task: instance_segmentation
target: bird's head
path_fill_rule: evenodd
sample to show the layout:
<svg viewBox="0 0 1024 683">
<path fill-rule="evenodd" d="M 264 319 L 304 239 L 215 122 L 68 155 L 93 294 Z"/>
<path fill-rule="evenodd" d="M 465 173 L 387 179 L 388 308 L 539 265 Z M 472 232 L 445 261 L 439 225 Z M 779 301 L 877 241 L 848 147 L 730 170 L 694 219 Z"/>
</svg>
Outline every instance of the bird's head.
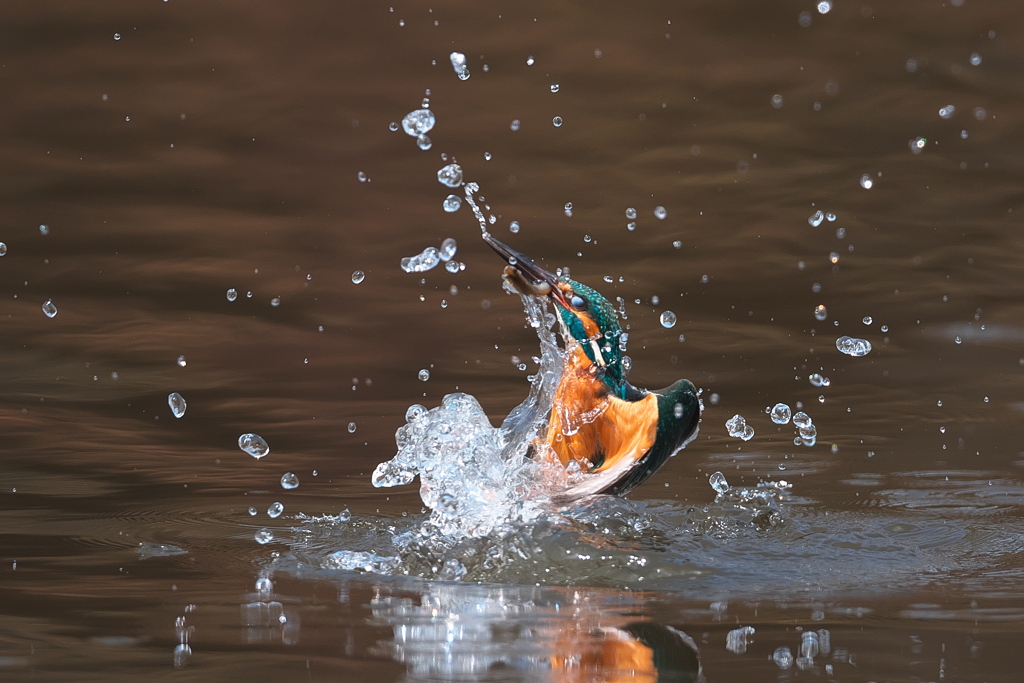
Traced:
<svg viewBox="0 0 1024 683">
<path fill-rule="evenodd" d="M 574 343 L 578 344 L 596 372 L 612 391 L 617 393 L 623 389 L 624 383 L 620 338 L 622 333 L 614 307 L 599 292 L 564 275 L 559 276 L 545 269 L 531 259 L 485 233 L 484 240 L 508 263 L 502 276 L 521 293 L 537 296 L 546 296 L 552 301 L 560 319 L 562 335 L 567 347 Z"/>
</svg>

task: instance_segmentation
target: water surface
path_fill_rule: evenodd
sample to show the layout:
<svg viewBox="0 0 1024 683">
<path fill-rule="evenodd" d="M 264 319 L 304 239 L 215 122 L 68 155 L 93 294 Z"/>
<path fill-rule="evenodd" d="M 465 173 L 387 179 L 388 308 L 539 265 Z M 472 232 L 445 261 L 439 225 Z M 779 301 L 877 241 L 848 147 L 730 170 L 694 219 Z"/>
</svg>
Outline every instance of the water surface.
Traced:
<svg viewBox="0 0 1024 683">
<path fill-rule="evenodd" d="M 966 1 L 883 4 L 787 2 L 363 4 L 171 1 L 80 6 L 38 1 L 3 8 L 0 49 L 5 105 L 0 112 L 0 241 L 2 464 L 0 468 L 0 670 L 6 680 L 610 680 L 653 673 L 621 657 L 657 654 L 662 680 L 712 680 L 1013 681 L 1024 614 L 1022 392 L 1024 353 L 1021 126 L 1022 25 L 1016 3 Z M 705 392 L 701 436 L 626 500 L 595 500 L 488 537 L 405 558 L 398 571 L 369 572 L 330 565 L 335 551 L 391 553 L 395 535 L 419 529 L 426 516 L 415 486 L 383 490 L 369 484 L 374 466 L 391 457 L 409 404 L 435 405 L 455 390 L 475 395 L 495 425 L 526 395 L 539 346 L 467 206 L 448 214 L 435 172 L 454 157 L 481 188 L 498 239 L 626 304 L 633 383 L 658 388 L 686 376 Z M 464 271 L 402 272 L 399 261 L 454 236 Z M 389 125 L 420 106 L 427 90 L 437 121 L 428 151 Z M 793 424 L 775 425 L 764 410 L 780 401 L 810 414 L 818 431 L 814 447 L 795 444 Z M 708 477 L 719 470 L 735 488 L 787 482 L 766 501 L 717 499 Z M 265 437 L 271 453 L 257 461 L 236 446 L 241 433 Z M 749 442 L 729 436 L 724 423 L 739 413 L 756 432 Z M 839 336 L 870 340 L 866 357 L 839 354 Z M 466 54 L 469 79 L 459 80 L 448 58 L 453 49 Z M 441 571 L 453 556 L 469 570 L 459 581 Z M 167 405 L 172 391 L 188 403 L 179 420 Z M 286 471 L 299 477 L 297 489 L 281 488 Z"/>
</svg>

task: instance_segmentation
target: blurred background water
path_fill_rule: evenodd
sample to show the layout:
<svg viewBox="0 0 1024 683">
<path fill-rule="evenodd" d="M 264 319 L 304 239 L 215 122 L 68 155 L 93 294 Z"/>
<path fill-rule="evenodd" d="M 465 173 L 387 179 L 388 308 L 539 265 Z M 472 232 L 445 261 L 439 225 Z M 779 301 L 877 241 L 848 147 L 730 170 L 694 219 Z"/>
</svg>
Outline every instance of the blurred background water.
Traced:
<svg viewBox="0 0 1024 683">
<path fill-rule="evenodd" d="M 1024 619 L 1022 213 L 1022 28 L 1019 6 L 1005 0 L 864 2 L 414 3 L 119 1 L 86 4 L 37 0 L 0 9 L 0 236 L 7 248 L 0 261 L 0 670 L 5 680 L 620 680 L 624 679 L 709 680 L 1017 681 L 1016 655 Z M 701 436 L 626 501 L 606 500 L 568 511 L 558 524 L 517 529 L 454 549 L 493 560 L 450 582 L 428 556 L 386 575 L 328 561 L 335 551 L 376 552 L 424 519 L 416 487 L 373 489 L 368 475 L 395 452 L 394 435 L 411 403 L 433 406 L 456 389 L 475 395 L 496 424 L 525 396 L 538 345 L 466 205 L 449 214 L 436 172 L 454 158 L 481 188 L 499 239 L 626 304 L 634 384 L 658 388 L 684 375 L 705 391 Z M 454 237 L 463 270 L 405 274 L 399 261 Z M 815 446 L 795 445 L 793 424 L 775 425 L 764 410 L 780 401 L 810 414 L 818 431 Z M 761 502 L 717 496 L 708 477 L 719 470 L 734 487 L 786 480 L 786 492 Z M 397 125 L 427 97 L 436 121 L 427 151 Z M 271 453 L 255 460 L 236 446 L 241 433 L 266 438 Z M 835 344 L 843 335 L 871 342 L 867 356 L 842 355 Z M 748 442 L 730 436 L 724 423 L 739 413 L 756 433 Z M 469 79 L 458 78 L 448 56 L 463 52 Z M 188 404 L 179 420 L 167 404 L 172 391 Z"/>
</svg>

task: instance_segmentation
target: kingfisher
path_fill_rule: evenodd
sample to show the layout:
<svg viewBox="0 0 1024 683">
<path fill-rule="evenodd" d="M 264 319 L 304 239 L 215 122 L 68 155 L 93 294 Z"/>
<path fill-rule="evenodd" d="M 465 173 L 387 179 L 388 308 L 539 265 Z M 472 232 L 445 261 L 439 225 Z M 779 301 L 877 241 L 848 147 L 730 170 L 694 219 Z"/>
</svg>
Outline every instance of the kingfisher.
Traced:
<svg viewBox="0 0 1024 683">
<path fill-rule="evenodd" d="M 702 406 L 697 389 L 689 380 L 681 379 L 663 389 L 652 391 L 635 387 L 626 380 L 623 364 L 624 341 L 617 313 L 611 303 L 593 288 L 552 272 L 485 232 L 483 240 L 507 262 L 502 277 L 520 293 L 549 299 L 555 309 L 565 350 L 565 361 L 548 420 L 546 434 L 536 439 L 530 450 L 534 457 L 543 452 L 567 468 L 575 461 L 582 474 L 580 481 L 552 498 L 557 502 L 570 502 L 596 493 L 623 495 L 644 482 L 670 458 L 696 437 Z"/>
</svg>

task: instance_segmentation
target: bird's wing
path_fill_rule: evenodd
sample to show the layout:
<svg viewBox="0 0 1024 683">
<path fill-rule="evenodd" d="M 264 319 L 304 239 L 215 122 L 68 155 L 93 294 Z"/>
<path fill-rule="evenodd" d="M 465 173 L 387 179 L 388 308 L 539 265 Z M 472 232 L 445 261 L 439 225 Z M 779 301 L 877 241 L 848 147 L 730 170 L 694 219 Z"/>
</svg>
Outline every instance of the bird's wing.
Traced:
<svg viewBox="0 0 1024 683">
<path fill-rule="evenodd" d="M 612 489 L 635 469 L 653 445 L 657 436 L 658 418 L 658 396 L 648 393 L 638 401 L 626 401 L 613 397 L 609 397 L 606 409 L 595 425 L 598 437 L 598 442 L 603 458 L 599 466 L 583 476 L 583 480 L 555 497 L 556 502 L 567 502 Z"/>
</svg>

